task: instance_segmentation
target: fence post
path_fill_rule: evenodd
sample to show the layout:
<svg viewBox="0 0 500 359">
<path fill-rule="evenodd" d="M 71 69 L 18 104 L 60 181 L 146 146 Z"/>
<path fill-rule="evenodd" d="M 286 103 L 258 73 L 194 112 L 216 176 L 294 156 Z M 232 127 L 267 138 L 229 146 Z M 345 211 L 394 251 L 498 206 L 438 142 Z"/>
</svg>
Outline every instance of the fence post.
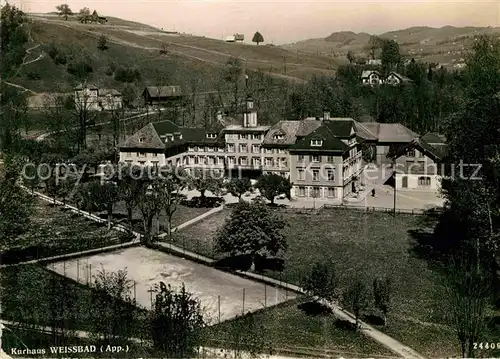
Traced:
<svg viewBox="0 0 500 359">
<path fill-rule="evenodd" d="M 79 259 L 77 259 L 77 281 L 79 284 L 79 265 L 80 267 Z"/>
<path fill-rule="evenodd" d="M 133 289 L 134 297 L 134 301 L 136 301 L 136 282 L 134 279 Z"/>
<path fill-rule="evenodd" d="M 221 306 L 220 295 L 218 295 L 218 323 L 220 324 L 221 315 L 220 306 Z"/>
<path fill-rule="evenodd" d="M 92 267 L 90 262 L 89 267 L 89 274 L 90 282 L 90 286 L 92 286 Z"/>
<path fill-rule="evenodd" d="M 245 288 L 243 288 L 243 292 L 242 305 L 242 315 L 244 315 L 245 301 Z"/>
<path fill-rule="evenodd" d="M 267 285 L 268 284 L 264 283 L 264 308 L 268 307 L 267 306 Z"/>
<path fill-rule="evenodd" d="M 65 277 L 66 275 L 66 260 L 64 260 L 63 263 L 63 273 Z"/>
</svg>

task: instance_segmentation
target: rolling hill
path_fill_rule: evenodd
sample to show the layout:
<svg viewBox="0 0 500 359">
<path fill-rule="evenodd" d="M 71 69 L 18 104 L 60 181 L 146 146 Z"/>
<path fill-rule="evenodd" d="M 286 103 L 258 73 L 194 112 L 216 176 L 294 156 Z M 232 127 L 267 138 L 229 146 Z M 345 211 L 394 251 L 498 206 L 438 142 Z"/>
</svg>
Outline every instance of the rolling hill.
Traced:
<svg viewBox="0 0 500 359">
<path fill-rule="evenodd" d="M 423 26 L 388 32 L 378 35 L 382 38 L 394 40 L 398 42 L 404 56 L 418 60 L 429 62 L 439 63 L 445 66 L 451 66 L 462 61 L 467 52 L 472 46 L 474 42 L 474 38 L 481 34 L 500 37 L 500 28 L 486 27 L 458 27 L 448 26 L 437 28 Z M 367 33 L 356 33 L 347 31 L 333 33 L 324 38 L 309 39 L 281 46 L 286 50 L 308 52 L 313 54 L 333 57 L 339 62 L 346 62 L 347 51 L 351 51 L 358 57 L 369 57 L 366 49 L 371 35 Z"/>
<path fill-rule="evenodd" d="M 33 92 L 65 92 L 71 90 L 79 81 L 67 72 L 67 64 L 57 64 L 49 55 L 51 47 L 55 45 L 71 52 L 82 52 L 91 59 L 93 70 L 88 81 L 98 86 L 119 88 L 125 85 L 116 81 L 107 69 L 118 66 L 136 68 L 141 74 L 140 80 L 136 81 L 136 85 L 156 85 L 159 83 L 179 84 L 184 87 L 190 86 L 195 76 L 201 80 L 197 90 L 214 89 L 216 71 L 232 57 L 240 58 L 248 70 L 260 70 L 273 76 L 296 82 L 303 82 L 313 75 L 331 74 L 337 65 L 330 57 L 298 51 L 290 51 L 276 46 L 254 45 L 231 43 L 209 38 L 163 31 L 151 26 L 108 16 L 107 24 L 80 24 L 75 17 L 71 17 L 66 21 L 53 14 L 29 14 L 30 48 L 23 67 L 16 78 L 11 80 L 12 84 L 24 87 Z M 103 51 L 97 49 L 97 40 L 102 35 L 106 36 L 108 49 Z M 166 45 L 168 49 L 168 54 L 160 54 L 160 49 Z"/>
</svg>

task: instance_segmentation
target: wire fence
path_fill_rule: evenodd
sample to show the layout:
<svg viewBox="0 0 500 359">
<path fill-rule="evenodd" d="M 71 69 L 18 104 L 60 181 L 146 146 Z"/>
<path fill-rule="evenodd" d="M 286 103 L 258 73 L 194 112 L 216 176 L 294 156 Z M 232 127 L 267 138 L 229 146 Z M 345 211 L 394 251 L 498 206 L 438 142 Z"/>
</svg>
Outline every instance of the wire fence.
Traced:
<svg viewBox="0 0 500 359">
<path fill-rule="evenodd" d="M 208 268 L 196 263 L 190 263 L 181 268 L 176 261 L 160 266 L 152 265 L 150 269 L 144 269 L 127 261 L 129 267 L 135 268 L 131 272 L 134 276 L 138 274 L 145 279 L 130 278 L 128 294 L 138 306 L 147 309 L 153 309 L 156 297 L 159 292 L 159 286 L 160 280 L 177 292 L 184 283 L 188 292 L 199 298 L 206 321 L 212 324 L 217 324 L 238 316 L 262 310 L 285 302 L 297 297 L 292 291 L 265 283 L 260 283 L 229 273 L 221 272 L 214 268 Z M 108 266 L 91 262 L 86 257 L 49 264 L 48 268 L 56 273 L 86 286 L 95 287 L 97 278 L 102 270 L 110 273 L 115 267 L 112 258 L 108 261 Z M 201 275 L 191 275 L 191 273 L 204 273 Z"/>
</svg>

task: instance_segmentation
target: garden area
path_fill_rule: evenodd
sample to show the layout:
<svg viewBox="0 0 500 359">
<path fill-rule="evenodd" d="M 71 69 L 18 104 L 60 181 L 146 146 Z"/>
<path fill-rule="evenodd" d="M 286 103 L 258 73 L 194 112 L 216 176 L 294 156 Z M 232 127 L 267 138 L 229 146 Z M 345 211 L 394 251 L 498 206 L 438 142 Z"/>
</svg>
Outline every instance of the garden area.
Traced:
<svg viewBox="0 0 500 359">
<path fill-rule="evenodd" d="M 106 223 L 98 223 L 62 207 L 37 199 L 34 213 L 32 217 L 32 222 L 26 232 L 16 238 L 16 245 L 2 250 L 0 261 L 3 265 L 53 256 L 109 246 L 129 241 L 130 237 L 121 232 L 107 230 Z"/>
<path fill-rule="evenodd" d="M 377 276 L 390 276 L 394 282 L 392 306 L 388 313 L 386 327 L 376 326 L 381 330 L 413 348 L 424 355 L 435 356 L 443 356 L 458 353 L 456 334 L 444 324 L 444 313 L 440 311 L 439 299 L 443 289 L 440 280 L 440 275 L 429 268 L 427 262 L 412 253 L 413 240 L 407 231 L 418 228 L 418 217 L 410 215 L 399 215 L 394 218 L 391 214 L 327 209 L 317 215 L 283 212 L 283 216 L 288 224 L 284 231 L 288 246 L 284 256 L 285 267 L 283 272 L 267 271 L 267 275 L 294 284 L 301 285 L 304 274 L 308 273 L 315 262 L 320 261 L 330 263 L 334 266 L 339 283 L 338 288 L 340 292 L 356 278 L 366 278 L 369 284 Z M 175 234 L 176 244 L 209 257 L 221 258 L 213 250 L 213 240 L 218 229 L 230 215 L 230 210 L 226 209 L 200 222 L 195 226 L 186 228 Z M 377 324 L 377 313 L 372 310 L 364 314 L 364 319 L 372 324 Z M 297 339 L 291 335 L 289 345 Z M 303 346 L 315 346 L 316 342 L 312 342 Z M 259 315 L 267 316 L 267 311 Z"/>
</svg>

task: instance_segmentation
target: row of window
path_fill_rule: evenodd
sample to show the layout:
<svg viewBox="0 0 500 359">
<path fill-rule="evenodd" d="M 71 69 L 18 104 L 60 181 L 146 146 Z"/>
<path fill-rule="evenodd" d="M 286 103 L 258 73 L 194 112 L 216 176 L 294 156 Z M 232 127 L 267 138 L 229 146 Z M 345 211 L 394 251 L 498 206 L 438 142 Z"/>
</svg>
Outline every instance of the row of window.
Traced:
<svg viewBox="0 0 500 359">
<path fill-rule="evenodd" d="M 326 179 L 329 181 L 335 181 L 335 173 L 333 169 L 328 169 L 326 172 Z M 315 181 L 320 181 L 320 171 L 313 168 L 312 173 L 312 180 Z M 306 171 L 302 169 L 298 169 L 297 172 L 298 173 L 297 180 L 306 180 L 305 172 Z"/>
<path fill-rule="evenodd" d="M 148 156 L 149 153 L 152 157 L 157 157 L 158 155 L 158 153 L 150 153 L 142 152 L 138 152 L 136 153 L 137 157 L 141 157 L 143 158 Z M 132 152 L 126 152 L 126 157 L 130 157 L 132 156 Z"/>
<path fill-rule="evenodd" d="M 225 136 L 226 140 L 261 140 L 263 139 L 263 135 L 261 134 L 226 134 Z"/>
<path fill-rule="evenodd" d="M 312 187 L 298 186 L 296 189 L 296 196 L 299 197 L 324 198 L 337 198 L 337 188 L 319 187 Z"/>
</svg>

